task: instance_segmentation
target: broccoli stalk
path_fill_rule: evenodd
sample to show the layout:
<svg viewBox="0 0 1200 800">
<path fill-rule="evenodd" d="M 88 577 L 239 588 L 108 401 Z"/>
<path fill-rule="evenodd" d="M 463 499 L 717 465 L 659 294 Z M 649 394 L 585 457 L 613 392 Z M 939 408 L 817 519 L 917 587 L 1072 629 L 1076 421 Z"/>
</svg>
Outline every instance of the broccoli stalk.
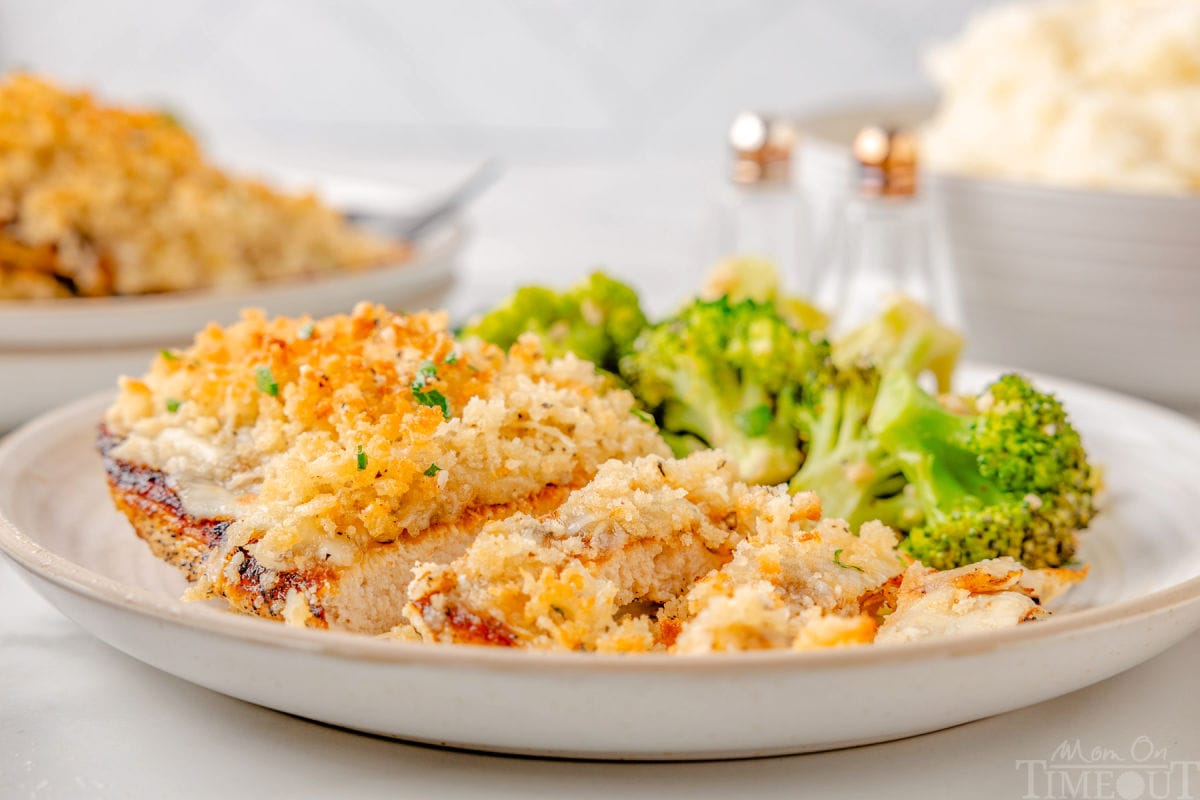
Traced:
<svg viewBox="0 0 1200 800">
<path fill-rule="evenodd" d="M 469 322 L 460 333 L 465 337 L 478 337 L 508 350 L 522 333 L 531 332 L 539 335 L 547 357 L 554 358 L 570 352 L 610 372 L 616 372 L 620 358 L 629 352 L 636 337 L 648 323 L 633 288 L 597 272 L 563 292 L 537 286 L 522 287 L 493 309 Z"/>
<path fill-rule="evenodd" d="M 725 451 L 735 460 L 742 480 L 759 483 L 777 483 L 788 479 L 796 470 L 802 458 L 797 433 L 789 420 L 800 389 L 828 356 L 824 343 L 790 327 L 771 305 L 749 300 L 734 302 L 723 296 L 715 301 L 694 301 L 675 316 L 644 331 L 636 341 L 632 353 L 621 361 L 621 373 L 639 400 L 655 413 L 666 439 L 684 450 L 699 442 Z"/>
<path fill-rule="evenodd" d="M 878 388 L 878 370 L 869 367 L 834 372 L 829 383 L 816 391 L 810 390 L 795 412 L 794 421 L 803 433 L 805 452 L 803 465 L 789 483 L 791 491 L 812 490 L 821 496 L 823 515 L 845 519 L 856 527 L 867 521 L 877 519 L 897 529 L 906 529 L 920 520 L 920 511 L 906 487 L 907 482 L 900 470 L 900 462 L 882 448 L 867 428 Z"/>
<path fill-rule="evenodd" d="M 1036 389 L 1025 378 L 1014 374 L 1004 375 L 976 398 L 957 398 L 952 411 L 919 387 L 912 376 L 898 370 L 885 377 L 867 427 L 899 462 L 924 518 L 910 529 L 903 548 L 928 565 L 942 570 L 1001 556 L 1011 556 L 1034 568 L 1066 564 L 1075 553 L 1077 532 L 1087 526 L 1092 516 L 1095 481 L 1079 437 L 1057 399 Z"/>
<path fill-rule="evenodd" d="M 707 370 L 700 364 L 685 358 L 676 361 L 672 391 L 684 399 L 666 398 L 662 406 L 662 429 L 681 432 L 669 442 L 676 447 L 681 440 L 687 447 L 692 445 L 685 436 L 689 433 L 723 450 L 734 459 L 743 478 L 752 482 L 780 482 L 795 471 L 800 461 L 795 434 L 774 412 L 772 395 L 760 384 L 745 382 L 748 376 L 740 375 L 736 368 L 711 367 Z"/>
<path fill-rule="evenodd" d="M 902 532 L 920 521 L 921 513 L 897 461 L 879 442 L 866 425 L 875 405 L 882 375 L 895 372 L 915 377 L 931 371 L 939 382 L 948 381 L 962 343 L 960 335 L 938 322 L 923 306 L 904 298 L 895 298 L 879 315 L 834 342 L 826 368 L 817 374 L 818 385 L 806 387 L 793 419 L 804 444 L 805 457 L 802 467 L 789 483 L 791 491 L 814 490 L 822 499 L 823 514 L 845 519 L 855 526 L 875 518 Z"/>
</svg>

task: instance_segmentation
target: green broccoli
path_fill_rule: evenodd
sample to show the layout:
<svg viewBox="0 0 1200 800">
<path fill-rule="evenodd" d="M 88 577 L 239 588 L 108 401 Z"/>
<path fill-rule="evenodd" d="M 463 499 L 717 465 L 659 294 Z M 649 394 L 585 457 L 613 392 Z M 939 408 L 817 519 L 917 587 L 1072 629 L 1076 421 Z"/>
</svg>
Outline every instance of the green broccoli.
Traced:
<svg viewBox="0 0 1200 800">
<path fill-rule="evenodd" d="M 700 443 L 725 450 L 735 460 L 742 480 L 772 484 L 785 480 L 795 472 L 802 458 L 798 434 L 789 421 L 801 388 L 829 358 L 826 343 L 788 325 L 772 305 L 749 300 L 733 302 L 723 297 L 712 301 L 695 300 L 671 318 L 646 329 L 636 340 L 632 353 L 621 360 L 620 371 L 638 399 L 655 414 L 666 439 L 681 453 Z"/>
<path fill-rule="evenodd" d="M 834 366 L 840 369 L 873 366 L 882 371 L 899 370 L 914 376 L 929 371 L 936 381 L 939 393 L 949 391 L 952 375 L 963 346 L 961 335 L 941 322 L 925 307 L 911 298 L 896 295 L 884 307 L 880 313 L 859 327 L 838 338 L 833 345 L 832 355 Z"/>
<path fill-rule="evenodd" d="M 780 287 L 780 277 L 776 268 L 770 261 L 760 258 L 742 256 L 727 259 L 717 263 L 709 272 L 701 289 L 700 298 L 706 300 L 715 300 L 724 295 L 733 303 L 748 299 L 763 303 L 774 303 L 779 314 L 796 330 L 822 331 L 829 325 L 829 317 L 819 309 L 803 298 L 785 294 Z"/>
<path fill-rule="evenodd" d="M 632 288 L 599 272 L 561 292 L 538 286 L 522 287 L 493 309 L 468 323 L 460 332 L 463 337 L 475 336 L 508 349 L 522 333 L 531 332 L 540 336 L 547 356 L 553 358 L 570 352 L 610 372 L 616 372 L 620 358 L 630 351 L 633 341 L 647 324 L 636 293 Z"/>
<path fill-rule="evenodd" d="M 826 368 L 815 373 L 815 382 L 806 388 L 794 410 L 793 423 L 800 433 L 805 454 L 802 467 L 790 481 L 791 491 L 813 490 L 821 497 L 824 515 L 848 520 L 854 527 L 874 518 L 904 532 L 920 519 L 920 511 L 900 467 L 900 462 L 881 446 L 867 426 L 883 376 L 893 371 L 916 377 L 928 371 L 947 384 L 963 340 L 957 333 L 938 322 L 922 305 L 899 297 L 866 323 L 833 343 Z"/>
<path fill-rule="evenodd" d="M 825 372 L 818 384 L 810 384 L 793 411 L 793 422 L 801 434 L 804 457 L 802 466 L 789 482 L 790 491 L 813 491 L 820 495 L 824 516 L 846 519 L 855 528 L 866 521 L 877 519 L 897 529 L 906 529 L 920 519 L 920 513 L 906 487 L 907 483 L 898 461 L 883 449 L 867 427 L 880 382 L 879 371 L 872 365 Z"/>
<path fill-rule="evenodd" d="M 909 529 L 903 548 L 926 564 L 943 570 L 994 557 L 1012 556 L 1032 568 L 1064 565 L 1074 556 L 1077 532 L 1087 526 L 1094 514 L 1093 497 L 1096 482 L 1077 431 L 1072 427 L 1059 400 L 1038 390 L 1025 378 L 1014 373 L 1003 376 L 974 398 L 950 398 L 944 404 L 924 391 L 910 374 L 896 370 L 885 377 L 867 427 L 899 463 L 923 518 Z"/>
</svg>

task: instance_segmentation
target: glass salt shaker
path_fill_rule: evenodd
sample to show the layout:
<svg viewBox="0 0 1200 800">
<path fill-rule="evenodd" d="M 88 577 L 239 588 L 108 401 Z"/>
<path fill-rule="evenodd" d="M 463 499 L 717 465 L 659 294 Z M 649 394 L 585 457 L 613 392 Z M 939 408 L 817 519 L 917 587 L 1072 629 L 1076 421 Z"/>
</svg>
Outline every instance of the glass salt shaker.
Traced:
<svg viewBox="0 0 1200 800">
<path fill-rule="evenodd" d="M 948 260 L 934 235 L 932 210 L 918 191 L 917 174 L 918 157 L 916 139 L 908 130 L 871 125 L 859 131 L 852 148 L 857 167 L 857 190 L 851 194 L 833 228 L 819 282 L 817 301 L 833 312 L 835 333 L 850 330 L 877 314 L 889 298 L 897 293 L 912 297 L 928 307 L 942 321 L 960 329 L 963 321 L 957 289 Z"/>
<path fill-rule="evenodd" d="M 792 183 L 792 168 L 796 137 L 794 127 L 787 122 L 754 112 L 743 112 L 736 117 L 729 132 L 732 163 L 728 183 L 717 200 L 709 261 L 713 262 L 733 257 L 761 258 L 772 262 L 778 269 L 783 286 L 794 292 L 810 295 L 814 288 L 811 265 L 807 252 L 807 210 L 802 193 Z"/>
</svg>

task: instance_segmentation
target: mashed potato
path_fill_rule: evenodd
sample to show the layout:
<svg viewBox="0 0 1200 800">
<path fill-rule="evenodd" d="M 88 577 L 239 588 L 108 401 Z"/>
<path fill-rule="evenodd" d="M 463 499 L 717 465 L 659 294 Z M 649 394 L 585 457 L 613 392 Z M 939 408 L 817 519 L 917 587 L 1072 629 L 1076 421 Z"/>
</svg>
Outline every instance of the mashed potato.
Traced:
<svg viewBox="0 0 1200 800">
<path fill-rule="evenodd" d="M 1081 0 L 1074 2 L 1019 3 L 990 10 L 973 21 L 959 39 L 932 52 L 927 65 L 942 94 L 941 108 L 923 134 L 928 163 L 944 171 L 1018 179 L 1066 186 L 1183 194 L 1200 188 L 1200 8 L 1200 0 Z"/>
</svg>

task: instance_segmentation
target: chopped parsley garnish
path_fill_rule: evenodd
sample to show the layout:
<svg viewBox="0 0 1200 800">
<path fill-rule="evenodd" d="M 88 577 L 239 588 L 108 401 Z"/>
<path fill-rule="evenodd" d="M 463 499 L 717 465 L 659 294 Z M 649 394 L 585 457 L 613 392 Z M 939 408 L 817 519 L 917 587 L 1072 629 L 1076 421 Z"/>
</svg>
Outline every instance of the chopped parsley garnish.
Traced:
<svg viewBox="0 0 1200 800">
<path fill-rule="evenodd" d="M 635 407 L 631 409 L 631 414 L 642 421 L 652 425 L 656 424 L 653 416 L 644 410 Z"/>
<path fill-rule="evenodd" d="M 419 367 L 412 383 L 412 387 L 415 391 L 421 389 L 437 376 L 437 369 L 435 363 L 428 360 L 421 363 Z"/>
<path fill-rule="evenodd" d="M 256 384 L 259 390 L 273 397 L 277 397 L 279 393 L 279 387 L 270 369 L 264 365 L 256 369 Z"/>
<path fill-rule="evenodd" d="M 431 463 L 429 467 L 423 471 L 424 476 L 433 477 L 443 469 L 435 463 Z"/>
<path fill-rule="evenodd" d="M 735 420 L 740 430 L 748 436 L 753 437 L 759 437 L 767 433 L 773 418 L 773 413 L 770 407 L 764 404 L 737 414 Z"/>
<path fill-rule="evenodd" d="M 180 357 L 179 355 L 172 351 L 164 348 L 160 350 L 161 357 L 169 361 L 178 361 Z"/>
<path fill-rule="evenodd" d="M 436 390 L 425 391 L 419 390 L 414 382 L 413 393 L 414 398 L 418 404 L 425 406 L 440 408 L 443 414 L 443 417 L 448 419 L 450 415 L 448 401 L 442 393 Z"/>
<path fill-rule="evenodd" d="M 177 412 L 181 404 L 181 400 L 174 398 L 167 398 L 165 402 L 165 406 L 168 412 L 173 413 Z"/>
<path fill-rule="evenodd" d="M 843 563 L 840 558 L 843 548 L 839 548 L 834 551 L 833 558 L 833 562 L 840 567 L 855 570 L 861 572 L 866 572 L 863 568 L 855 565 Z"/>
<path fill-rule="evenodd" d="M 360 444 L 357 448 L 357 469 L 361 471 L 365 470 L 368 462 L 368 458 Z"/>
<path fill-rule="evenodd" d="M 314 322 L 309 322 L 300 327 L 297 335 L 300 340 L 310 340 L 314 331 Z"/>
<path fill-rule="evenodd" d="M 431 361 L 424 361 L 419 367 L 411 385 L 413 396 L 417 403 L 421 405 L 441 408 L 444 418 L 449 418 L 450 414 L 448 401 L 440 391 L 434 390 L 425 391 L 426 385 L 437 376 L 436 365 Z"/>
<path fill-rule="evenodd" d="M 457 362 L 459 357 L 457 352 L 452 352 L 443 359 L 443 363 L 449 365 L 455 365 Z"/>
</svg>

